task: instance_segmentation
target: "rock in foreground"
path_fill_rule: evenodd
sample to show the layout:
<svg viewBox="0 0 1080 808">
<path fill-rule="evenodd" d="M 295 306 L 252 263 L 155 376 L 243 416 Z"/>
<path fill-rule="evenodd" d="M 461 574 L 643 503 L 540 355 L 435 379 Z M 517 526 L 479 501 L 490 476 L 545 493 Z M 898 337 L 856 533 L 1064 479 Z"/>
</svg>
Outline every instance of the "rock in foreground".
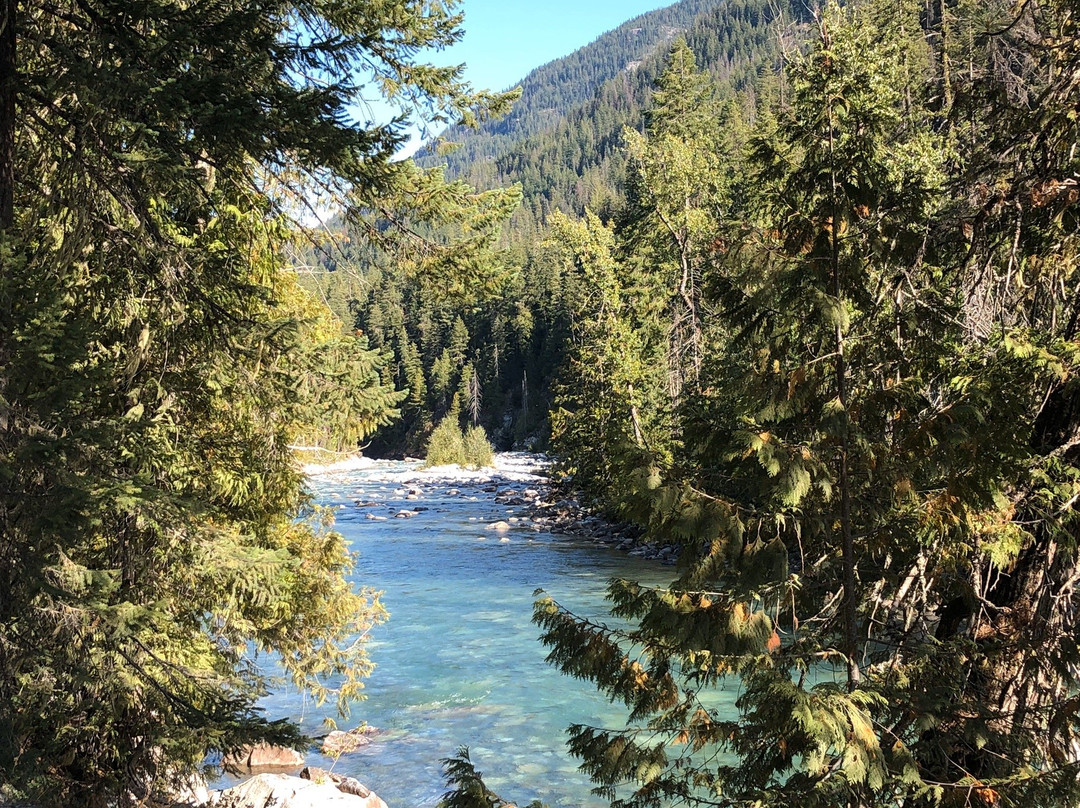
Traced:
<svg viewBox="0 0 1080 808">
<path fill-rule="evenodd" d="M 386 804 L 371 791 L 366 797 L 343 792 L 331 781 L 321 782 L 281 774 L 261 774 L 237 786 L 214 794 L 207 806 L 214 808 L 387 808 Z"/>
<path fill-rule="evenodd" d="M 305 779 L 320 783 L 328 782 L 334 785 L 339 791 L 349 795 L 353 795 L 364 799 L 366 808 L 387 808 L 385 802 L 364 785 L 354 778 L 348 777 L 315 767 L 305 767 L 300 776 Z"/>
</svg>

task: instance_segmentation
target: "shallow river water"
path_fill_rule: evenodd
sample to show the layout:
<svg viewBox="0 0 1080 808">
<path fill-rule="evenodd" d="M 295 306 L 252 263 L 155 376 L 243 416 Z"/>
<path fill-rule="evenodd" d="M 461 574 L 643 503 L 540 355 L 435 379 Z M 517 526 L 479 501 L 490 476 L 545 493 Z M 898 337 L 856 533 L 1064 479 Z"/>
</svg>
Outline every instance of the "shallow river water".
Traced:
<svg viewBox="0 0 1080 808">
<path fill-rule="evenodd" d="M 380 463 L 365 469 L 314 476 L 311 481 L 320 503 L 337 506 L 337 527 L 359 556 L 355 582 L 381 589 L 391 620 L 374 630 L 368 651 L 378 667 L 366 684 L 367 697 L 339 727 L 345 730 L 364 722 L 381 731 L 372 744 L 340 759 L 333 770 L 361 779 L 393 808 L 434 806 L 445 789 L 439 762 L 464 744 L 492 789 L 522 805 L 537 797 L 553 807 L 607 805 L 589 793 L 590 784 L 564 749 L 566 727 L 572 723 L 622 727 L 626 711 L 607 702 L 591 685 L 566 677 L 544 662 L 546 651 L 537 640 L 539 629 L 530 622 L 534 591 L 540 587 L 579 614 L 603 617 L 605 584 L 611 577 L 629 577 L 650 584 L 667 583 L 674 570 L 578 539 L 537 530 L 528 522 L 518 522 L 503 536 L 484 526 L 496 520 L 522 516 L 523 506 L 496 504 L 493 487 L 529 488 L 527 457 L 499 457 L 508 477 L 492 474 L 465 480 L 417 470 L 416 464 Z M 263 704 L 272 717 L 292 716 L 312 735 L 324 734 L 322 720 L 333 708 L 316 709 L 298 694 L 282 689 Z M 426 508 L 410 518 L 392 518 L 398 510 Z M 330 762 L 310 753 L 308 762 L 329 768 Z M 421 490 L 416 499 L 407 499 L 410 487 Z"/>
</svg>

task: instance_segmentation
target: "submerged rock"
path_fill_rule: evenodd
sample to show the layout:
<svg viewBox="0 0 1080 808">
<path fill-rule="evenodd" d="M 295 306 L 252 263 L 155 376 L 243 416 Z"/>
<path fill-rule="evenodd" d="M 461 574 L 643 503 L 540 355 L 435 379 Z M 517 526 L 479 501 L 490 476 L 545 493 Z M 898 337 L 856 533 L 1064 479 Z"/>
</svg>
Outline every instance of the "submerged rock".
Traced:
<svg viewBox="0 0 1080 808">
<path fill-rule="evenodd" d="M 321 752 L 325 755 L 333 757 L 351 753 L 372 743 L 372 737 L 378 732 L 374 727 L 361 726 L 348 731 L 335 730 L 329 733 L 322 741 Z"/>
</svg>

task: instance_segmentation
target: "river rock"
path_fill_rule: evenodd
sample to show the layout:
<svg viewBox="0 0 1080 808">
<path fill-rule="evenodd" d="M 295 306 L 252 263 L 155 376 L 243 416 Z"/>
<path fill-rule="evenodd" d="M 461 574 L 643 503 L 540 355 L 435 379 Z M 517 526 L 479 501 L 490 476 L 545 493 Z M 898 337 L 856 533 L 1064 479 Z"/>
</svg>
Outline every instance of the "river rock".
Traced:
<svg viewBox="0 0 1080 808">
<path fill-rule="evenodd" d="M 356 779 L 315 767 L 306 767 L 301 773 L 300 777 L 319 783 L 330 782 L 341 792 L 362 798 L 367 801 L 367 808 L 387 808 L 386 804 L 377 795 Z"/>
<path fill-rule="evenodd" d="M 233 788 L 214 793 L 208 805 L 217 808 L 386 808 L 385 803 L 373 794 L 366 798 L 344 792 L 338 789 L 333 782 L 319 783 L 293 776 L 276 774 L 261 774 Z"/>
<path fill-rule="evenodd" d="M 373 727 L 361 726 L 348 731 L 335 730 L 329 733 L 323 740 L 321 748 L 322 754 L 333 757 L 354 752 L 360 748 L 368 745 L 372 742 L 371 737 L 377 732 Z"/>
<path fill-rule="evenodd" d="M 508 532 L 510 530 L 510 526 L 507 522 L 500 520 L 487 525 L 487 529 L 502 533 Z"/>
<path fill-rule="evenodd" d="M 222 764 L 226 770 L 233 771 L 268 769 L 298 769 L 304 766 L 304 756 L 299 752 L 289 748 L 260 743 L 224 757 Z"/>
</svg>

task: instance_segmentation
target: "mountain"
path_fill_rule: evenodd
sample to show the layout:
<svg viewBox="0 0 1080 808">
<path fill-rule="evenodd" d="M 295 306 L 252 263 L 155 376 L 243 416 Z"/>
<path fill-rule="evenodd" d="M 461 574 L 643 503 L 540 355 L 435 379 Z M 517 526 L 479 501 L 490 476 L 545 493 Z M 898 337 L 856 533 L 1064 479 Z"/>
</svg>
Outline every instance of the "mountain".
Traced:
<svg viewBox="0 0 1080 808">
<path fill-rule="evenodd" d="M 722 95 L 746 104 L 751 118 L 762 94 L 775 88 L 781 60 L 781 44 L 810 13 L 805 3 L 788 0 L 684 0 L 671 6 L 635 17 L 570 55 L 534 70 L 520 84 L 522 96 L 509 116 L 474 130 L 452 129 L 442 139 L 455 147 L 451 152 L 431 146 L 417 158 L 422 166 L 444 165 L 450 178 L 460 178 L 481 189 L 521 183 L 525 199 L 509 233 L 510 242 L 526 243 L 538 233 L 551 209 L 580 213 L 587 207 L 609 216 L 620 205 L 623 164 L 621 148 L 624 127 L 641 129 L 652 88 L 675 37 L 684 37 L 701 67 L 713 75 Z"/>
<path fill-rule="evenodd" d="M 444 140 L 458 143 L 461 148 L 446 157 L 430 149 L 419 158 L 419 162 L 429 165 L 446 162 L 449 177 L 457 177 L 470 173 L 475 164 L 495 159 L 508 152 L 523 139 L 553 130 L 566 116 L 568 112 L 592 98 L 603 85 L 620 74 L 634 71 L 662 45 L 689 28 L 702 13 L 723 4 L 725 0 L 683 0 L 674 5 L 643 14 L 628 21 L 571 54 L 537 68 L 519 82 L 523 94 L 509 115 L 496 121 L 488 122 L 475 131 L 456 128 L 446 133 Z"/>
<path fill-rule="evenodd" d="M 587 206 L 605 219 L 616 219 L 625 208 L 624 129 L 643 129 L 654 86 L 676 39 L 684 39 L 726 103 L 738 105 L 747 120 L 780 91 L 781 48 L 807 13 L 801 0 L 685 0 L 675 5 L 634 18 L 576 52 L 533 71 L 521 83 L 522 97 L 509 117 L 474 130 L 448 132 L 461 146 L 448 154 L 429 151 L 416 159 L 422 166 L 444 166 L 447 175 L 483 190 L 520 184 L 524 201 L 504 234 L 505 251 L 500 259 L 513 279 L 497 298 L 464 304 L 439 297 L 388 261 L 379 266 L 352 246 L 336 271 L 319 272 L 307 278 L 347 323 L 361 331 L 387 359 L 385 383 L 409 389 L 401 420 L 375 437 L 371 452 L 384 455 L 422 452 L 432 427 L 448 414 L 462 419 L 472 410 L 500 448 L 545 440 L 556 379 L 564 364 L 574 310 L 576 277 L 546 257 L 542 242 L 548 214 L 555 209 L 580 215 Z"/>
</svg>

